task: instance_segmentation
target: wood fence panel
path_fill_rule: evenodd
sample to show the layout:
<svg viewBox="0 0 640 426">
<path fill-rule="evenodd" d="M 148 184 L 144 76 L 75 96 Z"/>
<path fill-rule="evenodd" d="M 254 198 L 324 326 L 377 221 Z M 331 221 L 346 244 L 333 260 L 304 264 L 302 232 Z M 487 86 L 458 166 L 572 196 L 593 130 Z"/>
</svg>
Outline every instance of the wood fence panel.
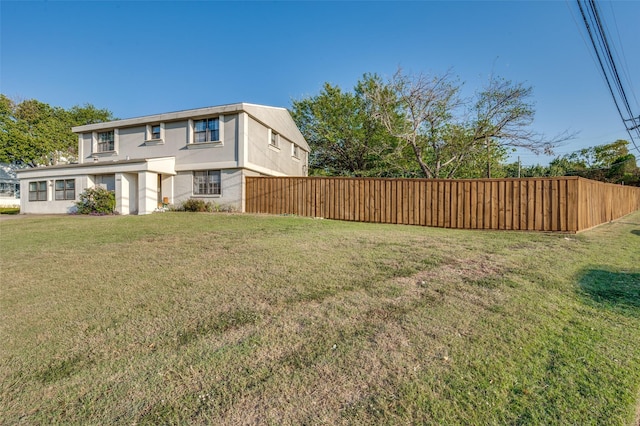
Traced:
<svg viewBox="0 0 640 426">
<path fill-rule="evenodd" d="M 469 204 L 470 210 L 469 208 L 470 214 L 470 229 L 477 229 L 478 207 L 478 182 L 474 180 L 470 182 L 470 199 Z"/>
<path fill-rule="evenodd" d="M 491 229 L 491 225 L 492 205 L 491 207 L 492 199 L 492 182 L 488 181 L 483 182 L 484 191 L 483 216 L 482 229 Z"/>
<path fill-rule="evenodd" d="M 465 194 L 464 190 L 465 184 L 464 182 L 457 182 L 457 192 L 455 196 L 458 200 L 458 206 L 456 223 L 458 229 L 464 229 L 465 207 Z"/>
<path fill-rule="evenodd" d="M 245 211 L 257 213 L 288 214 L 354 221 L 406 224 L 452 228 L 578 232 L 621 217 L 640 208 L 640 188 L 609 184 L 573 177 L 514 179 L 446 180 L 409 179 L 297 177 L 245 177 Z"/>
<path fill-rule="evenodd" d="M 549 181 L 545 180 L 541 182 L 540 189 L 540 201 L 541 205 L 540 210 L 540 214 L 541 222 L 537 229 L 537 230 L 541 230 L 548 231 L 550 219 L 549 212 L 550 194 Z"/>
<path fill-rule="evenodd" d="M 498 189 L 499 215 L 499 219 L 498 228 L 502 230 L 511 229 L 511 227 L 507 228 L 508 217 L 511 211 L 511 207 L 510 205 L 512 200 L 510 191 L 511 185 L 506 185 L 511 182 L 502 181 L 498 181 Z"/>
<path fill-rule="evenodd" d="M 452 180 L 449 184 L 450 189 L 449 198 L 450 207 L 449 212 L 450 212 L 449 223 L 450 223 L 449 227 L 453 228 L 457 228 L 458 208 L 458 204 L 459 200 L 458 195 L 458 182 Z"/>
<path fill-rule="evenodd" d="M 528 215 L 528 183 L 525 179 L 518 182 L 519 187 L 520 203 L 519 209 L 520 213 L 519 222 L 520 220 L 519 230 L 524 230 L 528 229 L 528 221 L 527 223 Z"/>
<path fill-rule="evenodd" d="M 510 205 L 511 211 L 509 216 L 511 217 L 511 222 L 505 227 L 508 229 L 519 230 L 520 220 L 519 205 L 520 207 L 519 183 L 516 181 L 512 181 L 509 183 L 510 189 L 511 187 L 509 196 L 510 198 Z"/>
<path fill-rule="evenodd" d="M 402 195 L 399 201 L 399 208 L 401 212 L 401 216 L 399 218 L 399 223 L 404 224 L 409 224 L 409 208 L 410 200 L 408 192 L 409 192 L 408 184 L 408 180 L 402 180 L 398 182 L 402 189 L 401 190 Z"/>
</svg>

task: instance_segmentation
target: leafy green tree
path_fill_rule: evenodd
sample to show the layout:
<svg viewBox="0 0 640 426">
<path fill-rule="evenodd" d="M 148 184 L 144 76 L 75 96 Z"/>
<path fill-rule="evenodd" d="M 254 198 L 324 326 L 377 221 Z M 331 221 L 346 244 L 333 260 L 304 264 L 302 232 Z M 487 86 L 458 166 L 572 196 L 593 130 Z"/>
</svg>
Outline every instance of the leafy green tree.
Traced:
<svg viewBox="0 0 640 426">
<path fill-rule="evenodd" d="M 50 165 L 77 160 L 77 136 L 70 130 L 74 126 L 113 120 L 111 112 L 105 109 L 98 109 L 91 105 L 75 106 L 69 110 L 59 107 L 54 107 L 34 99 L 16 102 L 0 93 L 0 162 L 12 163 L 29 167 Z"/>
<path fill-rule="evenodd" d="M 371 118 L 369 101 L 363 95 L 364 88 L 371 84 L 378 77 L 366 75 L 358 84 L 353 92 L 347 92 L 336 86 L 326 83 L 318 95 L 294 101 L 292 105 L 292 116 L 311 148 L 310 163 L 310 174 L 357 176 L 379 176 L 395 172 L 391 169 L 398 165 L 388 159 L 393 156 L 395 143 L 393 139 L 378 122 Z"/>
<path fill-rule="evenodd" d="M 604 144 L 582 149 L 554 159 L 550 164 L 550 168 L 558 175 L 576 175 L 595 180 L 614 183 L 639 184 L 636 176 L 640 173 L 635 156 L 629 153 L 628 146 L 629 142 L 625 140 L 618 140 L 608 144 Z"/>
<path fill-rule="evenodd" d="M 597 168 L 609 168 L 616 160 L 629 154 L 628 147 L 629 142 L 625 140 L 618 140 L 608 144 L 599 145 L 579 150 L 567 155 L 566 158 L 575 164 L 579 164 L 586 168 L 592 169 Z"/>
<path fill-rule="evenodd" d="M 564 174 L 554 174 L 553 169 L 549 166 L 544 166 L 539 164 L 526 166 L 520 166 L 517 161 L 512 163 L 502 165 L 502 169 L 505 177 L 514 178 L 519 177 L 523 178 L 536 177 L 542 177 L 561 176 Z M 518 171 L 520 172 L 518 175 Z"/>
</svg>

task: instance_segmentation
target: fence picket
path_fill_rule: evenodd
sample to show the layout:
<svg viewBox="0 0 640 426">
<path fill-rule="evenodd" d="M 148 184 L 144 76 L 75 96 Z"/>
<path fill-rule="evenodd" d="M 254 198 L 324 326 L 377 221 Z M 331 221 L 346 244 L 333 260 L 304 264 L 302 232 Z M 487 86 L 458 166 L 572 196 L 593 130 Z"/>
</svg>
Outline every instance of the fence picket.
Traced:
<svg viewBox="0 0 640 426">
<path fill-rule="evenodd" d="M 291 214 L 353 221 L 423 225 L 450 228 L 578 232 L 618 218 L 640 208 L 640 188 L 609 184 L 576 177 L 460 180 L 304 177 L 260 177 L 246 176 L 245 181 L 245 211 L 252 213 Z"/>
</svg>

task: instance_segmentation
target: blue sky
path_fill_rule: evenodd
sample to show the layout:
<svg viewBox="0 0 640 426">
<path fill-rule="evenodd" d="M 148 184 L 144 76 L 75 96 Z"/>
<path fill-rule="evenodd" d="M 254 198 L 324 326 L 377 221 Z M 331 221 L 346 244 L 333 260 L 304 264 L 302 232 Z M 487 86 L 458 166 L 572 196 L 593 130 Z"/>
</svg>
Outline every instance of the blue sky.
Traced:
<svg viewBox="0 0 640 426">
<path fill-rule="evenodd" d="M 323 2 L 144 2 L 140 1 L 32 2 L 0 1 L 0 90 L 10 98 L 35 99 L 64 108 L 86 103 L 111 110 L 117 118 L 125 118 L 243 101 L 290 108 L 292 100 L 317 94 L 325 81 L 350 90 L 364 73 L 375 73 L 388 78 L 400 67 L 409 72 L 439 74 L 451 70 L 464 84 L 463 94 L 470 95 L 481 88 L 491 73 L 532 86 L 536 112 L 533 130 L 553 136 L 566 130 L 579 133 L 575 139 L 556 149 L 559 154 L 628 137 L 586 40 L 575 1 Z M 640 85 L 640 1 L 600 2 L 600 9 L 634 93 L 630 100 L 633 111 L 639 111 Z M 551 158 L 519 151 L 524 164 L 547 163 Z"/>
</svg>

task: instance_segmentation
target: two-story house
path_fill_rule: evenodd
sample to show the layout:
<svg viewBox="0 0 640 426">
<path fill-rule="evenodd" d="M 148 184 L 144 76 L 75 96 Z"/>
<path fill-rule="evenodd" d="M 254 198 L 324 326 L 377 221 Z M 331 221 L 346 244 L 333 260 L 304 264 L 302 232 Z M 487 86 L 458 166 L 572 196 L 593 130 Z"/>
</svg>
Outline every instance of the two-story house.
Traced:
<svg viewBox="0 0 640 426">
<path fill-rule="evenodd" d="M 203 199 L 244 211 L 244 176 L 307 176 L 309 147 L 287 109 L 244 103 L 238 103 L 79 126 L 72 129 L 78 136 L 78 163 L 29 169 L 19 171 L 21 198 L 21 213 L 72 213 L 79 195 L 86 189 L 98 185 L 115 192 L 117 212 L 121 214 L 149 214 L 163 204 L 177 204 L 190 198 Z"/>
</svg>

